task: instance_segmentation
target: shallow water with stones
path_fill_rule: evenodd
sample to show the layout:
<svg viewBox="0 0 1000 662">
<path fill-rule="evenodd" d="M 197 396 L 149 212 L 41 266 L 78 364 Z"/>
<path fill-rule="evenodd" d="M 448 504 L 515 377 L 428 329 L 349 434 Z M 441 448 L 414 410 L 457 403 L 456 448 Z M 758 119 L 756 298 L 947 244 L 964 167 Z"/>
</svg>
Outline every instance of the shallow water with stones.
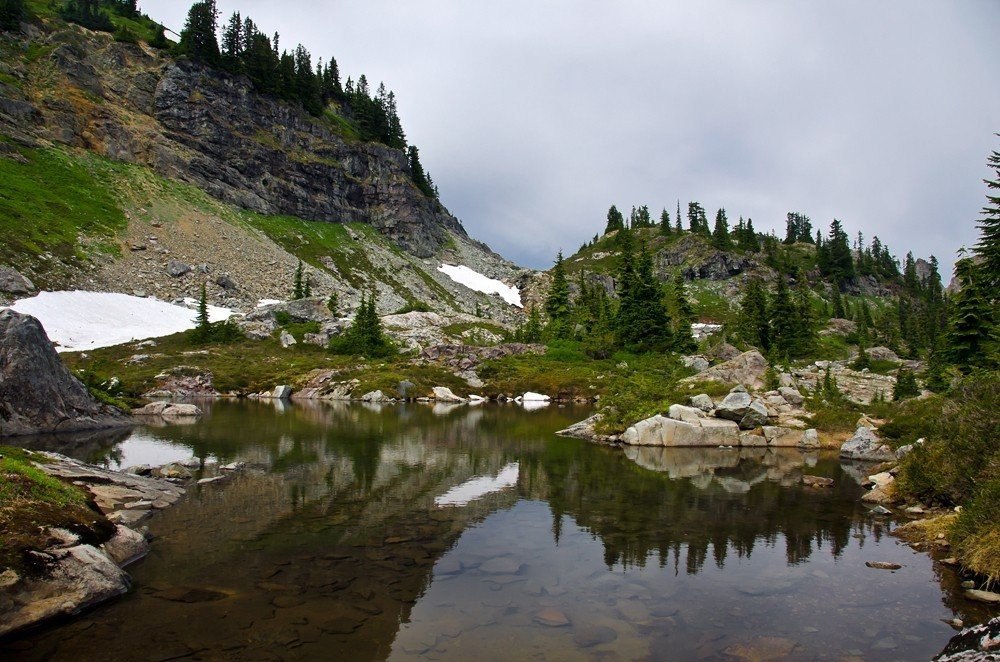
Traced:
<svg viewBox="0 0 1000 662">
<path fill-rule="evenodd" d="M 834 455 L 793 450 L 610 448 L 555 436 L 553 432 L 588 415 L 587 409 L 550 406 L 533 412 L 511 406 L 354 405 L 209 402 L 199 422 L 74 438 L 69 455 L 114 467 L 200 457 L 207 463 L 247 462 L 247 469 L 228 482 L 192 488 L 186 501 L 149 521 L 155 539 L 150 556 L 128 569 L 136 581 L 132 593 L 73 620 L 0 643 L 0 658 L 13 660 L 326 659 L 928 659 L 955 633 L 941 619 L 986 620 L 991 612 L 963 600 L 952 572 L 889 535 L 894 522 L 873 516 L 859 500 L 861 469 L 841 464 Z M 803 473 L 834 478 L 833 489 L 804 488 Z M 902 563 L 900 571 L 872 570 L 866 560 Z"/>
</svg>

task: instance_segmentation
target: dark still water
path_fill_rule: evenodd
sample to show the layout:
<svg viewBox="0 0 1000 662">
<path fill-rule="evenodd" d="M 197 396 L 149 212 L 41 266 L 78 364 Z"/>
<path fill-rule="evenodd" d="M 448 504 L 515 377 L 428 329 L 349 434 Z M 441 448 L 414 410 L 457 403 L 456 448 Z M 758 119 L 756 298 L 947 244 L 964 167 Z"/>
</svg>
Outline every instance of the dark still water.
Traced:
<svg viewBox="0 0 1000 662">
<path fill-rule="evenodd" d="M 136 590 L 61 627 L 50 628 L 0 646 L 2 659 L 92 660 L 230 659 L 234 660 L 511 659 L 927 659 L 939 651 L 954 632 L 942 620 L 957 616 L 971 623 L 987 618 L 956 595 L 952 574 L 890 536 L 891 522 L 871 516 L 859 500 L 858 473 L 832 456 L 788 450 L 613 449 L 553 436 L 554 431 L 588 415 L 583 409 L 549 407 L 530 412 L 514 406 L 455 407 L 207 403 L 205 419 L 191 425 L 138 429 L 130 435 L 81 439 L 73 455 L 112 466 L 200 457 L 210 463 L 247 462 L 247 470 L 225 483 L 192 487 L 186 500 L 149 522 L 156 539 L 149 557 L 130 568 Z M 836 487 L 821 491 L 800 486 L 802 473 L 833 477 Z M 894 561 L 905 566 L 896 572 L 868 569 L 865 561 Z"/>
</svg>

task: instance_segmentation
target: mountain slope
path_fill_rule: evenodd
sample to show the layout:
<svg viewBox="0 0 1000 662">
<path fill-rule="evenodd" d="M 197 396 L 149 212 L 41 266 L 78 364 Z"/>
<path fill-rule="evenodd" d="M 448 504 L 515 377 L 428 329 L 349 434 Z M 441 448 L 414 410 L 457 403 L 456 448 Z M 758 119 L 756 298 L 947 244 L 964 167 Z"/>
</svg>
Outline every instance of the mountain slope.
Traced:
<svg viewBox="0 0 1000 662">
<path fill-rule="evenodd" d="M 293 105 L 255 93 L 248 79 L 184 60 L 177 60 L 142 43 L 127 43 L 45 15 L 19 33 L 0 33 L 0 169 L 5 175 L 0 204 L 12 207 L 2 230 L 13 239 L 0 253 L 0 259 L 28 274 L 42 287 L 103 287 L 128 292 L 138 290 L 168 298 L 190 294 L 207 276 L 213 301 L 237 301 L 242 308 L 259 298 L 287 298 L 293 271 L 300 258 L 311 267 L 314 294 L 338 293 L 349 308 L 363 290 L 378 288 L 382 311 L 423 304 L 438 310 L 472 312 L 477 306 L 502 322 L 517 318 L 517 310 L 458 285 L 436 270 L 441 262 L 461 263 L 510 283 L 521 271 L 467 235 L 462 225 L 436 200 L 423 194 L 412 181 L 405 151 L 355 140 L 334 117 L 312 117 Z M 170 259 L 206 267 L 192 277 L 164 275 Z M 26 184 L 20 190 L 3 190 L 15 179 Z M 218 284 L 226 275 L 237 287 Z"/>
</svg>

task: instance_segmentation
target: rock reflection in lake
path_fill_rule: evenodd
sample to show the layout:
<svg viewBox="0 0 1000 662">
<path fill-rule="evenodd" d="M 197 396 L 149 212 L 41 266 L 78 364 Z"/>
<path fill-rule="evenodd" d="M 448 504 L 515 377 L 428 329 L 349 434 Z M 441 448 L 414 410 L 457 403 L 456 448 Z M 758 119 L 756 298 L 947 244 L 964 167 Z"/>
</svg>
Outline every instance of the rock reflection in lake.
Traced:
<svg viewBox="0 0 1000 662">
<path fill-rule="evenodd" d="M 186 456 L 247 463 L 249 470 L 225 485 L 193 486 L 186 501 L 150 521 L 156 540 L 149 558 L 132 568 L 136 591 L 65 626 L 30 634 L 0 645 L 2 659 L 348 659 L 423 656 L 444 659 L 702 657 L 929 658 L 952 634 L 941 618 L 982 619 L 953 593 L 949 574 L 887 535 L 892 523 L 871 518 L 858 501 L 861 489 L 832 456 L 762 449 L 613 449 L 552 435 L 587 412 L 553 407 L 529 413 L 515 406 L 437 408 L 421 405 L 366 406 L 298 402 L 280 412 L 270 403 L 220 402 L 201 406 L 207 413 L 196 425 L 138 429 L 124 444 L 78 447 L 91 460 L 130 454 L 131 445 L 151 437 Z M 455 488 L 480 486 L 475 498 L 443 508 L 435 502 Z M 819 490 L 800 485 L 803 472 L 834 478 L 834 488 Z M 898 572 L 877 571 L 864 567 L 871 560 L 901 563 Z"/>
</svg>

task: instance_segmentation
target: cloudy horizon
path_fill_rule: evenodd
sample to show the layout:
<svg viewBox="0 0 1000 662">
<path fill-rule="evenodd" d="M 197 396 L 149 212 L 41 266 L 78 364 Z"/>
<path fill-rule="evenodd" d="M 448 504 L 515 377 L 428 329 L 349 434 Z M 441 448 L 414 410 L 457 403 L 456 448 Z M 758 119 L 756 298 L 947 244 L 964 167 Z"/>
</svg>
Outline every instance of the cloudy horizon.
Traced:
<svg viewBox="0 0 1000 662">
<path fill-rule="evenodd" d="M 559 249 L 569 254 L 603 229 L 608 206 L 648 205 L 655 214 L 698 200 L 711 215 L 724 206 L 730 219 L 753 218 L 756 229 L 783 234 L 786 211 L 804 212 L 823 233 L 836 217 L 850 234 L 878 235 L 897 255 L 938 256 L 946 278 L 958 248 L 976 243 L 975 223 L 985 200 L 986 157 L 1000 145 L 1000 91 L 993 80 L 1000 51 L 991 29 L 1000 23 L 1000 3 L 976 0 L 961 3 L 863 2 L 818 3 L 713 1 L 693 3 L 555 1 L 482 4 L 448 0 L 413 3 L 219 0 L 222 22 L 235 10 L 252 18 L 265 33 L 280 32 L 282 49 L 303 42 L 315 59 L 336 56 L 343 79 L 364 73 L 375 87 L 380 80 L 397 93 L 402 124 L 440 190 L 442 200 L 473 236 L 520 265 L 547 269 Z M 179 32 L 190 2 L 139 0 L 141 10 Z"/>
</svg>

